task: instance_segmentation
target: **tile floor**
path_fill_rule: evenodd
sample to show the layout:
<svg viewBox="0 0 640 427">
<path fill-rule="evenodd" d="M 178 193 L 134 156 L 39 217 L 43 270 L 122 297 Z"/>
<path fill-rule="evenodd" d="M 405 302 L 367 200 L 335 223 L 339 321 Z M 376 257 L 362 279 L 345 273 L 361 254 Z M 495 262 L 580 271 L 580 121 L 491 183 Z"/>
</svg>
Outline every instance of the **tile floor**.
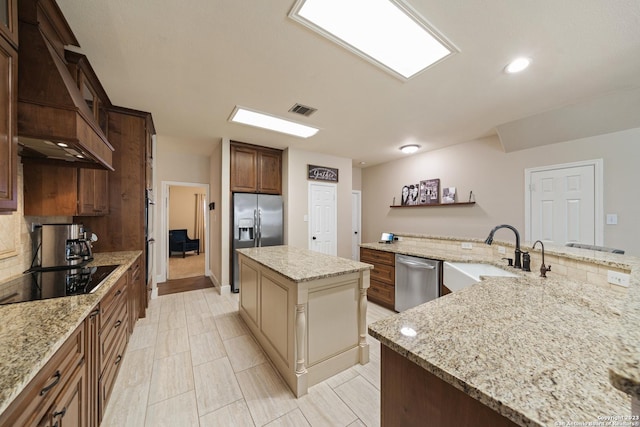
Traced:
<svg viewBox="0 0 640 427">
<path fill-rule="evenodd" d="M 309 389 L 309 394 L 297 399 L 272 367 L 238 314 L 237 295 L 220 296 L 217 289 L 212 288 L 162 296 L 151 301 L 146 318 L 138 320 L 131 337 L 102 425 L 106 427 L 177 426 L 181 427 L 192 426 L 379 426 L 380 396 L 380 351 L 378 341 L 369 336 L 370 362 L 366 365 L 357 365 Z M 370 302 L 366 317 L 369 323 L 394 313 Z"/>
</svg>

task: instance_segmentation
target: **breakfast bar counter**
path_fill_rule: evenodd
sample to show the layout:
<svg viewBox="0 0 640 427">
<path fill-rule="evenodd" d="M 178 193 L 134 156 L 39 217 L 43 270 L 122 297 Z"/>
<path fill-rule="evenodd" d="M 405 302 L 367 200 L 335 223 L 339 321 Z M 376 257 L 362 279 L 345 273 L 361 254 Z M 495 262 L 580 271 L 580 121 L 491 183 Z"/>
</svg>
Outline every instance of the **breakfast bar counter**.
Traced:
<svg viewBox="0 0 640 427">
<path fill-rule="evenodd" d="M 240 295 L 240 314 L 289 386 L 297 397 L 304 395 L 309 387 L 356 364 L 366 364 L 369 360 L 369 349 L 366 339 L 366 295 L 371 265 L 290 246 L 274 246 L 257 248 L 239 249 Z"/>
<path fill-rule="evenodd" d="M 437 408 L 437 419 L 432 418 L 433 425 L 518 425 L 523 426 L 604 425 L 616 417 L 632 424 L 630 397 L 610 384 L 608 369 L 616 358 L 621 315 L 627 310 L 625 294 L 559 277 L 540 278 L 537 273 L 522 273 L 516 278 L 486 278 L 478 284 L 369 325 L 369 333 L 383 344 L 381 385 L 383 425 L 411 425 L 422 413 L 420 407 L 429 406 L 431 411 Z M 427 396 L 431 403 L 426 404 L 412 384 L 412 380 L 438 390 L 438 396 Z M 492 409 L 481 413 L 460 403 L 466 399 L 478 409 Z M 403 403 L 403 390 L 409 390 L 416 398 Z M 385 409 L 394 408 L 391 423 L 385 416 Z M 447 407 L 457 409 L 449 413 Z"/>
</svg>

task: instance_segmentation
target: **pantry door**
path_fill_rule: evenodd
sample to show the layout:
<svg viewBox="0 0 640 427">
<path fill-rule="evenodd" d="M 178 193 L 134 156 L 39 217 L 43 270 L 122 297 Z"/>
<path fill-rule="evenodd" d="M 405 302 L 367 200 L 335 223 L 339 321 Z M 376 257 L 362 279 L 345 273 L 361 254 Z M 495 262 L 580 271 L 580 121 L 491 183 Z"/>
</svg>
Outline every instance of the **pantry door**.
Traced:
<svg viewBox="0 0 640 427">
<path fill-rule="evenodd" d="M 336 198 L 337 186 L 333 184 L 310 182 L 309 185 L 309 249 L 331 255 L 337 255 L 337 209 Z"/>
<path fill-rule="evenodd" d="M 527 234 L 525 239 L 530 242 L 538 240 L 563 246 L 569 242 L 597 245 L 602 245 L 603 239 L 602 212 L 602 159 L 591 161 L 542 167 L 525 170 L 527 196 L 525 202 L 525 219 Z"/>
</svg>

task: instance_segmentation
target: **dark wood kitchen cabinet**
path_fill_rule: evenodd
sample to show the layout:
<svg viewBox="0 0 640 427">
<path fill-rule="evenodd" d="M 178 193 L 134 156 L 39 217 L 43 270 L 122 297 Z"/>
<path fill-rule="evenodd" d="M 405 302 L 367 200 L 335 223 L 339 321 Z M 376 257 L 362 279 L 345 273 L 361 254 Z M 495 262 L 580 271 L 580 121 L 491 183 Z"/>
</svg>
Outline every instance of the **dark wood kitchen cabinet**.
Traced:
<svg viewBox="0 0 640 427">
<path fill-rule="evenodd" d="M 76 82 L 78 88 L 86 104 L 93 115 L 96 122 L 105 134 L 108 132 L 108 121 L 107 110 L 112 105 L 96 74 L 90 64 L 86 56 L 82 54 L 72 51 L 66 50 L 64 52 L 68 70 Z"/>
<path fill-rule="evenodd" d="M 360 261 L 374 266 L 370 274 L 370 286 L 367 293 L 368 300 L 376 303 L 394 311 L 395 301 L 395 254 L 391 252 L 382 251 L 365 248 L 360 248 Z"/>
<path fill-rule="evenodd" d="M 24 214 L 38 216 L 93 216 L 104 215 L 109 212 L 109 200 L 108 189 L 109 171 L 94 169 L 83 169 L 72 166 L 63 166 L 45 161 L 28 158 L 24 158 Z"/>
<path fill-rule="evenodd" d="M 230 186 L 232 192 L 241 192 L 275 194 L 281 194 L 282 190 L 282 151 L 233 141 L 232 140 L 230 148 L 231 167 L 230 168 L 231 173 Z"/>
<path fill-rule="evenodd" d="M 0 426 L 15 426 L 52 425 L 65 426 L 87 426 L 87 394 L 85 348 L 85 326 L 83 322 L 72 334 L 0 417 Z"/>
<path fill-rule="evenodd" d="M 109 215 L 90 217 L 81 217 L 76 220 L 97 235 L 99 240 L 92 245 L 95 252 L 142 250 L 143 254 L 139 261 L 141 266 L 146 266 L 146 240 L 145 191 L 150 180 L 147 176 L 151 171 L 148 165 L 149 156 L 147 151 L 150 147 L 150 141 L 155 132 L 151 113 L 113 106 L 108 111 L 108 137 L 115 150 L 112 158 L 115 171 L 109 172 L 108 194 L 109 202 Z M 138 317 L 144 317 L 148 299 L 146 294 L 139 302 Z M 141 280 L 144 281 L 144 270 L 141 270 Z"/>
<path fill-rule="evenodd" d="M 99 345 L 98 349 L 100 364 L 100 376 L 98 382 L 98 408 L 99 421 L 102 419 L 117 376 L 129 336 L 128 297 L 128 275 L 124 274 L 102 300 L 100 304 L 99 333 Z"/>
<path fill-rule="evenodd" d="M 129 333 L 131 334 L 137 320 L 140 316 L 140 313 L 145 310 L 146 307 L 145 300 L 147 296 L 146 287 L 141 274 L 141 257 L 138 257 L 129 268 L 127 273 L 129 294 Z"/>
<path fill-rule="evenodd" d="M 15 211 L 17 207 L 17 161 L 18 157 L 17 130 L 17 86 L 18 66 L 17 37 L 17 0 L 2 0 L 0 4 L 0 60 L 0 211 Z"/>
<path fill-rule="evenodd" d="M 18 47 L 18 15 L 17 8 L 18 0 L 0 0 L 0 34 L 16 48 Z"/>
</svg>

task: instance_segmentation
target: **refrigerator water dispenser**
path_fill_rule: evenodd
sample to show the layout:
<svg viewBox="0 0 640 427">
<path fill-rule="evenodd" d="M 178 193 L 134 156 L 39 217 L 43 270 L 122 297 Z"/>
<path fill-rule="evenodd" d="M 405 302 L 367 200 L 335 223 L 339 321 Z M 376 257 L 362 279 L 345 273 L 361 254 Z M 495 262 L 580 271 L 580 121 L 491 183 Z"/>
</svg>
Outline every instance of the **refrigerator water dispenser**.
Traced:
<svg viewBox="0 0 640 427">
<path fill-rule="evenodd" d="M 253 218 L 241 218 L 238 222 L 238 241 L 248 241 L 254 239 L 254 222 Z"/>
</svg>

